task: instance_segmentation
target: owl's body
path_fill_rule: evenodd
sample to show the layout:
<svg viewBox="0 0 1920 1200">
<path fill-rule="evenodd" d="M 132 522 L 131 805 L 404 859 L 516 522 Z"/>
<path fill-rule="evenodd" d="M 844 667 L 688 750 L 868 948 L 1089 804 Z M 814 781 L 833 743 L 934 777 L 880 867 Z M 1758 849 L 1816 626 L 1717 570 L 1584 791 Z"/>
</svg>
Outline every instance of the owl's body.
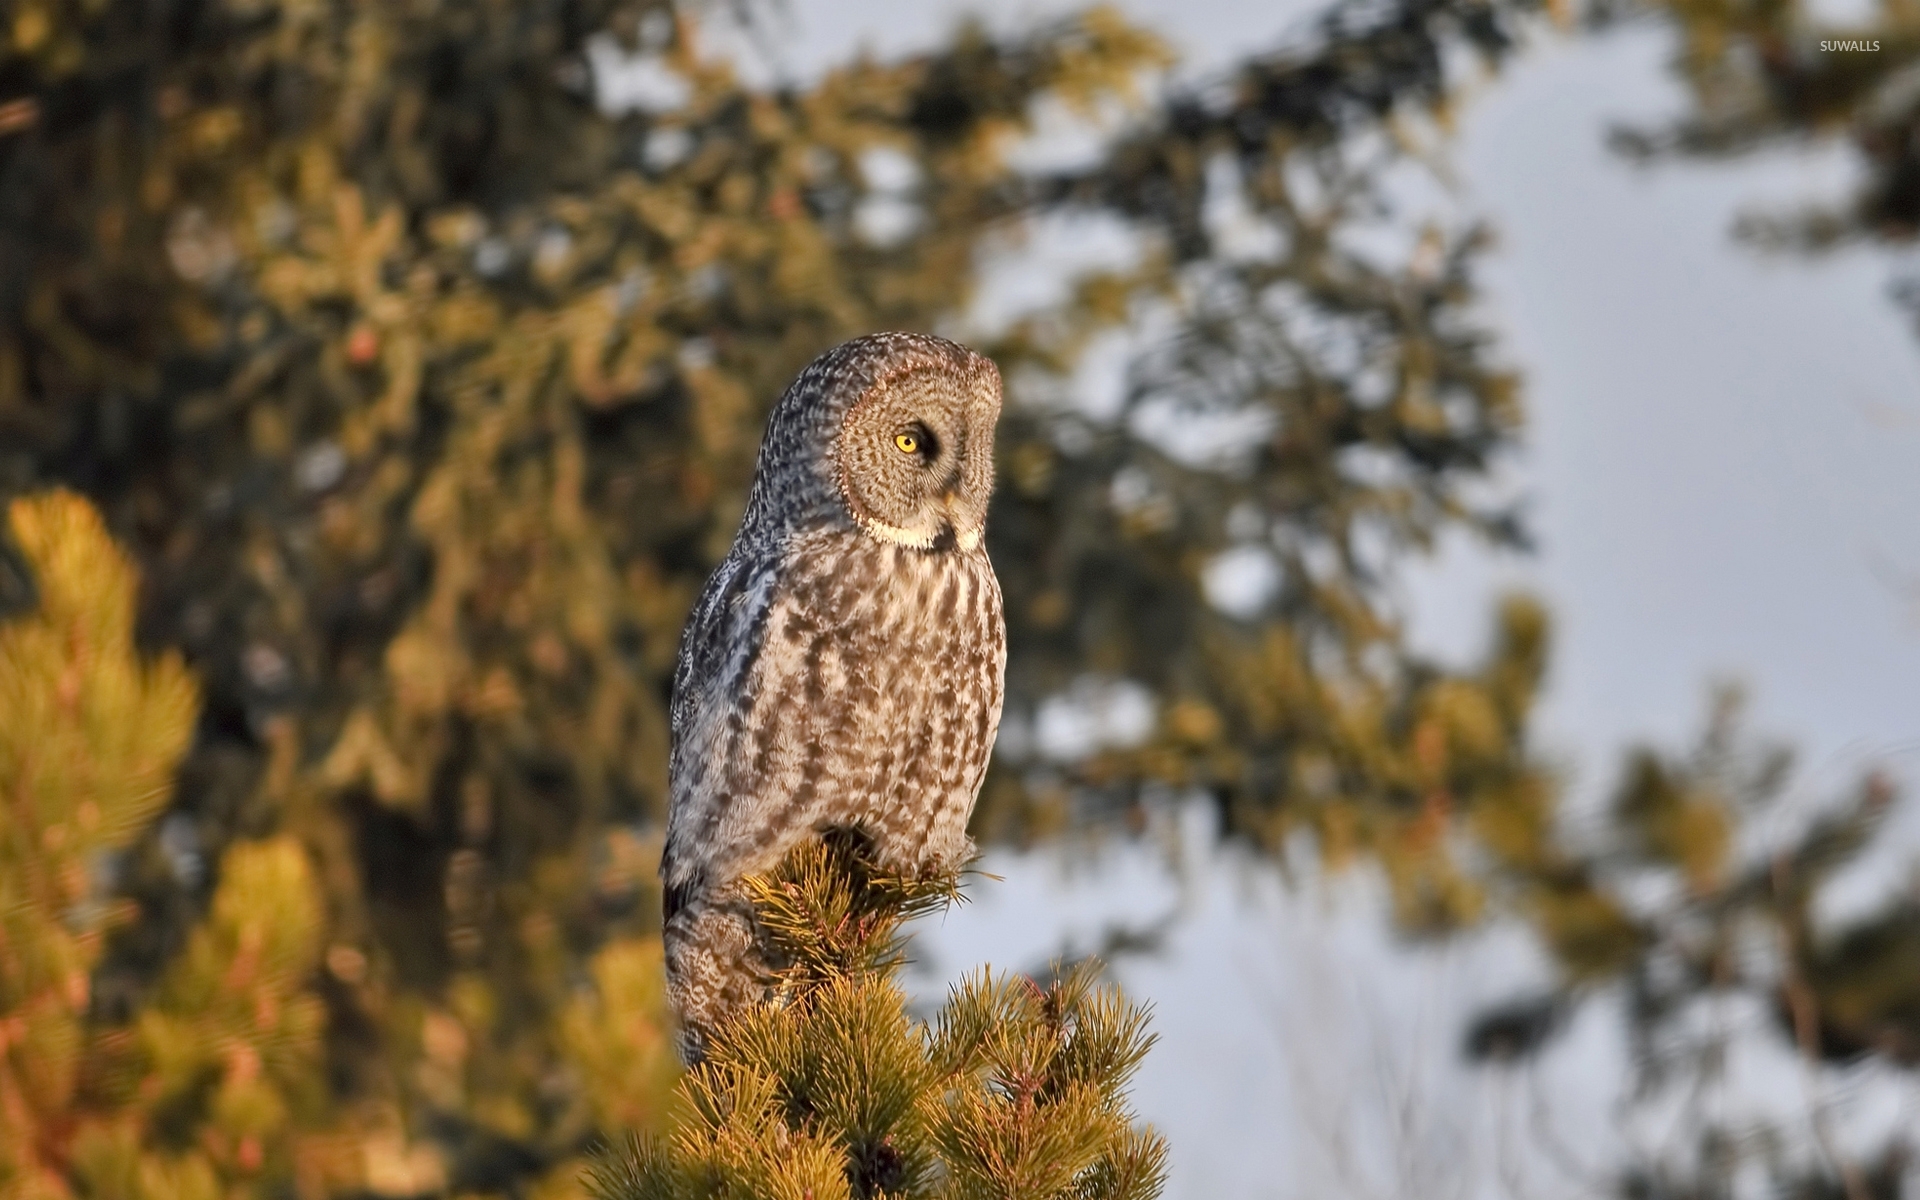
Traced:
<svg viewBox="0 0 1920 1200">
<path fill-rule="evenodd" d="M 986 768 L 1001 709 L 1005 640 L 998 585 L 983 546 L 982 527 L 992 484 L 991 439 L 999 405 L 998 374 L 988 361 L 952 343 L 919 335 L 886 334 L 849 342 L 815 361 L 782 397 L 769 422 L 743 527 L 690 615 L 681 645 L 673 699 L 669 829 L 663 864 L 669 993 L 681 1018 L 684 1054 L 697 1059 L 707 1031 L 732 1008 L 762 994 L 764 970 L 738 880 L 776 865 L 793 846 L 831 826 L 859 827 L 882 862 L 895 868 L 936 869 L 958 865 L 971 851 L 965 828 Z"/>
</svg>

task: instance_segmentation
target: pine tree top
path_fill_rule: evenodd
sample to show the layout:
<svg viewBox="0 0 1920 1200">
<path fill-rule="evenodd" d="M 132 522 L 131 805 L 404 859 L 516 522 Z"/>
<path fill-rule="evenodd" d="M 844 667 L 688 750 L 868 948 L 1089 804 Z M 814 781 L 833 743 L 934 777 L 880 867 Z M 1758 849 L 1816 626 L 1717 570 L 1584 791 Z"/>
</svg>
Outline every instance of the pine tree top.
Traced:
<svg viewBox="0 0 1920 1200">
<path fill-rule="evenodd" d="M 960 899 L 958 873 L 912 877 L 873 863 L 860 837 L 842 833 L 795 850 L 774 872 L 751 878 L 747 887 L 776 969 L 770 998 L 714 1031 L 706 1059 L 681 1082 L 677 1125 L 665 1139 L 635 1139 L 598 1161 L 591 1184 L 600 1200 L 662 1200 L 698 1197 L 898 1197 L 1144 1200 L 1161 1192 L 1168 1150 L 1160 1136 L 1132 1120 L 1125 1086 L 1153 1043 L 1145 1013 L 1083 966 L 1046 982 L 985 967 L 958 983 L 930 1022 L 913 1019 L 897 977 L 904 960 L 903 924 Z"/>
</svg>

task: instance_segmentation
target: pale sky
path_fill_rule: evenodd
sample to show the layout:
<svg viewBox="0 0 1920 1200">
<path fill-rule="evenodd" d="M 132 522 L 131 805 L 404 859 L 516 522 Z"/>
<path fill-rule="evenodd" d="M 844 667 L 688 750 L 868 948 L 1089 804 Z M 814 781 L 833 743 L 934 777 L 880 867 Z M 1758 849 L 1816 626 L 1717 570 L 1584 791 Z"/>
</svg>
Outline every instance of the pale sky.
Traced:
<svg viewBox="0 0 1920 1200">
<path fill-rule="evenodd" d="M 1727 230 L 1742 204 L 1828 195 L 1847 178 L 1844 154 L 1639 171 L 1605 151 L 1606 126 L 1677 109 L 1660 39 L 1643 29 L 1596 40 L 1544 37 L 1466 106 L 1454 151 L 1457 206 L 1491 220 L 1501 241 L 1482 269 L 1489 317 L 1511 362 L 1524 373 L 1531 423 L 1515 483 L 1532 501 L 1540 554 L 1501 562 L 1462 546 L 1410 575 L 1406 600 L 1419 644 L 1456 659 L 1478 651 L 1494 596 L 1522 585 L 1548 598 L 1559 630 L 1541 725 L 1544 747 L 1567 765 L 1580 795 L 1604 789 L 1623 743 L 1644 737 L 1679 746 L 1695 734 L 1709 681 L 1733 677 L 1750 685 L 1756 726 L 1800 745 L 1813 789 L 1831 792 L 1875 762 L 1920 785 L 1920 347 L 1886 293 L 1896 264 L 1881 252 L 1770 260 L 1732 243 Z M 1496 1196 L 1516 1138 L 1517 1083 L 1465 1070 L 1456 1052 L 1463 1015 L 1539 977 L 1538 955 L 1509 930 L 1414 954 L 1393 946 L 1367 879 L 1282 888 L 1269 873 L 1229 857 L 1191 858 L 1184 891 L 1147 854 L 1121 849 L 1097 868 L 1000 853 L 986 865 L 1007 880 L 975 886 L 976 901 L 924 936 L 922 952 L 936 976 L 985 960 L 1028 966 L 1070 939 L 1087 948 L 1109 922 L 1183 908 L 1167 955 L 1121 964 L 1118 978 L 1156 1006 L 1162 1040 L 1138 1081 L 1137 1104 L 1173 1140 L 1173 1197 Z M 891 0 L 796 2 L 778 45 L 803 74 L 863 44 L 884 55 L 928 45 L 961 10 L 983 10 L 997 23 L 1067 10 L 1059 3 L 922 4 Z M 1595 1165 L 1632 1132 L 1608 1123 L 1618 1072 L 1617 1025 L 1603 1005 L 1587 1012 L 1544 1075 L 1557 1121 Z M 1201 67 L 1271 42 L 1315 5 L 1223 0 L 1127 0 L 1118 7 L 1159 30 Z M 1889 832 L 1901 857 L 1920 849 L 1915 803 Z M 1587 1190 L 1550 1172 L 1530 1177 L 1544 1196 Z"/>
</svg>

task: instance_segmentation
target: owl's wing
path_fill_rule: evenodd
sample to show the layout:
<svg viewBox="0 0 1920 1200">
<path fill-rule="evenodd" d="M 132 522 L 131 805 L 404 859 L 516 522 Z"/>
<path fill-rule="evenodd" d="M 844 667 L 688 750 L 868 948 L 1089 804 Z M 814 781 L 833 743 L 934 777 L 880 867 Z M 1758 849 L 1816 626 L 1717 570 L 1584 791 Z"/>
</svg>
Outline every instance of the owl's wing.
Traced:
<svg viewBox="0 0 1920 1200">
<path fill-rule="evenodd" d="M 822 704 L 817 679 L 823 665 L 820 652 L 796 653 L 788 628 L 807 619 L 783 582 L 779 555 L 759 560 L 730 558 L 716 573 L 690 617 L 677 663 L 671 715 L 672 735 L 668 832 L 662 867 L 669 919 L 698 890 L 733 879 L 758 857 L 784 849 L 791 826 L 804 825 L 806 805 L 795 791 L 806 791 L 796 759 L 839 716 L 831 699 Z"/>
</svg>

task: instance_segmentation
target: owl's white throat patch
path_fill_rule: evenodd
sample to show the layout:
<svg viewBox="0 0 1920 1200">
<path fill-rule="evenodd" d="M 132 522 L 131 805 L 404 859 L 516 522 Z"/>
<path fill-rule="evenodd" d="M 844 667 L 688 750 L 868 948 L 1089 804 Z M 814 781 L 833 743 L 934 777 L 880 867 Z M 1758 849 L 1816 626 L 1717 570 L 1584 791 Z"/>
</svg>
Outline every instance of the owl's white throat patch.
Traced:
<svg viewBox="0 0 1920 1200">
<path fill-rule="evenodd" d="M 905 528 L 864 516 L 856 518 L 861 527 L 871 535 L 885 542 L 922 550 L 935 549 L 940 535 Z M 954 534 L 954 545 L 963 552 L 971 552 L 981 544 L 983 529 L 976 526 Z"/>
</svg>

